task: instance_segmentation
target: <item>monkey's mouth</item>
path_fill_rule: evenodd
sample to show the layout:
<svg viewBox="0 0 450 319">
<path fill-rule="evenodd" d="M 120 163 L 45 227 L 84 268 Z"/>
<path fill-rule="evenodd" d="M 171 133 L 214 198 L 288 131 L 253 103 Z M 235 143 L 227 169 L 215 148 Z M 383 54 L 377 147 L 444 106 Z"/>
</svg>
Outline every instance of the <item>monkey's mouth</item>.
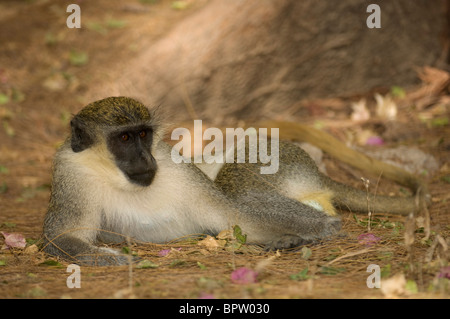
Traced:
<svg viewBox="0 0 450 319">
<path fill-rule="evenodd" d="M 149 186 L 153 180 L 155 173 L 153 170 L 149 170 L 143 172 L 128 174 L 127 175 L 130 181 L 141 186 Z"/>
</svg>

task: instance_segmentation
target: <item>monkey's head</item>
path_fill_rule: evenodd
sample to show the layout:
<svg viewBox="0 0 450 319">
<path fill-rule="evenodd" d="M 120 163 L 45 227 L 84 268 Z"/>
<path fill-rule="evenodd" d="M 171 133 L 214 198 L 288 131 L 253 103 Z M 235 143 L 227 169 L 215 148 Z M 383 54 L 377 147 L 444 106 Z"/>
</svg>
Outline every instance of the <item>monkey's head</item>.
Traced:
<svg viewBox="0 0 450 319">
<path fill-rule="evenodd" d="M 151 152 L 155 128 L 155 122 L 152 114 L 147 107 L 133 99 L 125 97 L 110 97 L 92 103 L 83 108 L 71 121 L 71 133 L 70 142 L 73 152 L 79 153 L 103 143 L 114 159 L 115 164 L 124 174 L 130 182 L 142 186 L 149 186 L 154 178 L 157 168 L 156 162 Z"/>
</svg>

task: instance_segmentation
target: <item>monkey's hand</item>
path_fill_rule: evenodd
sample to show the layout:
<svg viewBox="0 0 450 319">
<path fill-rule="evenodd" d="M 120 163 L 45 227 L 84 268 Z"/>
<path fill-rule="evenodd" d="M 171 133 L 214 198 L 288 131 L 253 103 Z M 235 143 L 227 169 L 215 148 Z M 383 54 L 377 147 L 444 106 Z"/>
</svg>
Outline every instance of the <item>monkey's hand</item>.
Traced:
<svg viewBox="0 0 450 319">
<path fill-rule="evenodd" d="M 120 253 L 116 250 L 110 248 L 98 247 L 76 237 L 68 235 L 62 235 L 50 240 L 46 237 L 45 240 L 44 251 L 54 256 L 58 256 L 71 261 L 74 263 L 85 266 L 109 266 L 126 265 L 137 260 L 135 258 Z"/>
<path fill-rule="evenodd" d="M 113 249 L 107 248 L 98 248 L 95 253 L 84 254 L 80 254 L 72 257 L 77 264 L 88 266 L 115 266 L 126 265 L 135 262 L 136 260 L 134 257 L 125 255 L 120 253 Z"/>
</svg>

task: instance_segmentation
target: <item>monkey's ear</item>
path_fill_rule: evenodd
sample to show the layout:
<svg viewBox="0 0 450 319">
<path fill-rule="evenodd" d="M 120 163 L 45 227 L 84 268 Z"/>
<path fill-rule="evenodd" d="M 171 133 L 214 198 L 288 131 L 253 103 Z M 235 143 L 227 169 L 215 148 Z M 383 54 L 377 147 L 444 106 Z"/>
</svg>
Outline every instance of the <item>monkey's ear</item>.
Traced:
<svg viewBox="0 0 450 319">
<path fill-rule="evenodd" d="M 71 120 L 71 147 L 74 152 L 80 152 L 88 148 L 95 143 L 91 135 L 89 134 L 85 123 L 76 117 Z"/>
</svg>

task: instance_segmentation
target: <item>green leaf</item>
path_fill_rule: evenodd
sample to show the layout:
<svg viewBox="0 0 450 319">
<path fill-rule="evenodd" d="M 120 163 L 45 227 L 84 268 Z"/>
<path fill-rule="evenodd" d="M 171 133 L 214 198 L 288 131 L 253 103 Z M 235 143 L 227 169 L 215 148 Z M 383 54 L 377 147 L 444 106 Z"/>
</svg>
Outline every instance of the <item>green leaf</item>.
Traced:
<svg viewBox="0 0 450 319">
<path fill-rule="evenodd" d="M 418 288 L 417 283 L 413 280 L 407 280 L 405 288 L 408 292 L 413 293 L 418 293 Z"/>
<path fill-rule="evenodd" d="M 441 118 L 436 118 L 432 120 L 431 121 L 430 123 L 432 127 L 443 127 L 448 125 L 449 123 L 449 118 L 447 117 L 443 117 Z"/>
<path fill-rule="evenodd" d="M 7 192 L 8 191 L 8 187 L 6 183 L 7 182 L 2 182 L 4 183 L 0 184 L 0 194 L 3 194 Z"/>
<path fill-rule="evenodd" d="M 321 274 L 328 275 L 336 275 L 342 272 L 346 271 L 346 269 L 344 268 L 339 268 L 323 266 L 324 267 L 321 267 L 319 271 Z"/>
<path fill-rule="evenodd" d="M 141 269 L 154 268 L 158 268 L 159 266 L 159 265 L 150 261 L 145 259 L 145 260 L 140 261 L 136 266 L 136 268 Z"/>
<path fill-rule="evenodd" d="M 117 29 L 122 28 L 126 26 L 127 22 L 123 20 L 109 19 L 106 23 L 108 28 L 115 29 Z"/>
<path fill-rule="evenodd" d="M 171 7 L 174 9 L 178 10 L 182 10 L 186 9 L 189 5 L 190 4 L 186 1 L 174 1 L 173 3 L 172 1 Z"/>
<path fill-rule="evenodd" d="M 15 88 L 13 88 L 12 91 L 12 100 L 15 102 L 21 102 L 25 100 L 25 94 L 19 90 Z"/>
<path fill-rule="evenodd" d="M 50 266 L 61 267 L 62 269 L 63 265 L 58 262 L 58 261 L 50 259 L 48 259 L 38 265 L 46 266 Z"/>
<path fill-rule="evenodd" d="M 107 29 L 102 23 L 98 22 L 88 22 L 86 25 L 89 30 L 95 31 L 101 34 L 107 34 L 108 30 Z"/>
<path fill-rule="evenodd" d="M 38 286 L 31 289 L 27 292 L 27 296 L 36 297 L 43 297 L 47 295 L 47 291 L 42 288 Z"/>
<path fill-rule="evenodd" d="M 10 125 L 8 121 L 3 121 L 3 127 L 5 131 L 5 132 L 9 137 L 13 137 L 15 136 L 15 132 L 14 128 Z"/>
<path fill-rule="evenodd" d="M 170 267 L 177 267 L 182 266 L 186 263 L 185 261 L 180 259 L 177 259 L 173 261 L 169 266 Z"/>
<path fill-rule="evenodd" d="M 241 228 L 237 225 L 233 226 L 233 234 L 234 236 L 240 244 L 244 244 L 246 243 L 247 235 L 243 235 L 242 232 Z"/>
<path fill-rule="evenodd" d="M 391 264 L 388 264 L 382 268 L 381 267 L 381 271 L 380 274 L 381 278 L 386 278 L 390 277 L 391 273 Z"/>
<path fill-rule="evenodd" d="M 9 222 L 5 222 L 1 224 L 0 225 L 0 226 L 4 226 L 9 228 L 13 228 L 16 227 L 16 223 Z"/>
<path fill-rule="evenodd" d="M 450 183 L 450 175 L 445 175 L 447 176 L 443 176 L 442 175 L 441 180 L 445 182 Z"/>
<path fill-rule="evenodd" d="M 9 100 L 9 96 L 3 93 L 0 93 L 0 105 L 8 103 L 10 99 Z"/>
<path fill-rule="evenodd" d="M 311 276 L 307 275 L 308 271 L 308 267 L 296 274 L 293 274 L 289 276 L 291 280 L 293 280 L 300 281 L 309 279 L 310 277 Z"/>
<path fill-rule="evenodd" d="M 89 55 L 85 52 L 71 51 L 69 57 L 69 62 L 74 66 L 82 66 L 87 64 L 89 59 L 88 56 Z"/>
<path fill-rule="evenodd" d="M 391 86 L 391 92 L 392 96 L 398 98 L 402 99 L 406 97 L 406 93 L 404 89 L 401 87 L 397 86 L 393 86 L 392 88 Z"/>
<path fill-rule="evenodd" d="M 310 248 L 306 247 L 302 247 L 301 252 L 301 258 L 305 260 L 307 260 L 311 257 L 312 253 L 312 250 Z"/>
<path fill-rule="evenodd" d="M 197 260 L 197 264 L 201 270 L 206 270 L 207 268 L 205 265 L 198 261 Z"/>
</svg>

